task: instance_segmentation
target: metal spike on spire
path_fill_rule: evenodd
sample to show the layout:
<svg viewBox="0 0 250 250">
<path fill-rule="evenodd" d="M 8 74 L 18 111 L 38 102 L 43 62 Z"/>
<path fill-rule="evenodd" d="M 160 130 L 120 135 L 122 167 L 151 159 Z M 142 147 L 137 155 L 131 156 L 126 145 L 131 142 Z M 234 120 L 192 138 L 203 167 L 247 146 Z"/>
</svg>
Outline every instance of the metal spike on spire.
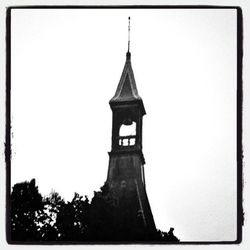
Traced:
<svg viewBox="0 0 250 250">
<path fill-rule="evenodd" d="M 130 15 L 128 18 L 128 53 L 130 50 Z"/>
</svg>

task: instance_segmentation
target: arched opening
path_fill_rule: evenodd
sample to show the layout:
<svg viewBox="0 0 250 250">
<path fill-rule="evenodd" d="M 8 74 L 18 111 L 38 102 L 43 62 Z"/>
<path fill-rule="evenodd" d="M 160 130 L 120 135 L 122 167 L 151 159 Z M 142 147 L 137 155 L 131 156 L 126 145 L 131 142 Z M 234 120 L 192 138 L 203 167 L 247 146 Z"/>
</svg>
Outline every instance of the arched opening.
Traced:
<svg viewBox="0 0 250 250">
<path fill-rule="evenodd" d="M 136 127 L 136 122 L 133 121 L 130 125 L 127 125 L 123 124 L 120 126 L 119 133 L 120 140 L 119 141 L 119 145 L 122 146 L 131 146 L 135 145 Z"/>
<path fill-rule="evenodd" d="M 135 136 L 136 134 L 136 123 L 133 121 L 131 125 L 126 125 L 122 124 L 119 131 L 119 136 Z"/>
</svg>

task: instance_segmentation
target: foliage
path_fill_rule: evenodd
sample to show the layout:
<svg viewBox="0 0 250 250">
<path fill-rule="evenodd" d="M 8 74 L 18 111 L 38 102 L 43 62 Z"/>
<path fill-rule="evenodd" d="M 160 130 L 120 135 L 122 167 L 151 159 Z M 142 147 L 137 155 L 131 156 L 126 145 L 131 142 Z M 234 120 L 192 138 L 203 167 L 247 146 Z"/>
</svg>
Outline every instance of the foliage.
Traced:
<svg viewBox="0 0 250 250">
<path fill-rule="evenodd" d="M 58 232 L 58 239 L 56 240 L 69 241 L 76 241 L 83 240 L 85 237 L 88 224 L 89 220 L 89 201 L 87 197 L 85 195 L 85 200 L 83 200 L 83 197 L 76 193 L 75 193 L 74 197 L 71 202 L 65 203 L 61 206 L 57 214 L 57 217 L 56 222 L 54 226 L 57 228 Z"/>
<path fill-rule="evenodd" d="M 57 192 L 53 191 L 52 191 L 49 196 L 43 199 L 44 207 L 43 213 L 41 217 L 39 218 L 40 224 L 41 240 L 45 241 L 52 240 L 57 240 L 58 238 L 58 234 L 59 234 L 57 226 L 55 225 L 56 223 L 57 217 L 60 210 L 65 204 L 64 200 L 61 197 Z"/>
<path fill-rule="evenodd" d="M 90 203 L 86 195 L 84 199 L 77 193 L 75 193 L 72 201 L 66 203 L 57 192 L 53 192 L 47 197 L 42 198 L 35 183 L 34 178 L 29 182 L 24 182 L 14 185 L 11 195 L 11 235 L 13 241 L 69 241 L 73 242 L 86 241 L 90 242 L 103 241 L 157 241 L 176 242 L 180 241 L 173 234 L 173 227 L 168 233 L 158 230 L 157 232 L 149 234 L 138 230 L 141 226 L 141 218 L 137 214 L 133 215 L 126 213 L 126 206 L 133 206 L 133 197 L 130 198 L 132 204 L 124 204 L 116 200 L 114 195 L 107 184 L 104 184 L 98 192 L 94 192 L 94 196 Z"/>
<path fill-rule="evenodd" d="M 33 179 L 29 182 L 24 182 L 14 185 L 13 190 L 11 194 L 11 225 L 12 239 L 15 241 L 21 241 L 25 240 L 26 241 L 39 240 L 41 236 L 39 232 L 38 219 L 41 214 L 42 214 L 43 208 L 42 195 L 38 192 L 38 188 L 35 185 L 35 180 Z"/>
<path fill-rule="evenodd" d="M 90 205 L 89 221 L 88 236 L 89 241 L 110 240 L 115 233 L 114 226 L 115 209 L 116 207 L 115 201 L 112 197 L 107 185 L 103 185 L 105 186 L 101 187 L 101 191 L 95 192 L 94 191 L 94 196 Z"/>
</svg>

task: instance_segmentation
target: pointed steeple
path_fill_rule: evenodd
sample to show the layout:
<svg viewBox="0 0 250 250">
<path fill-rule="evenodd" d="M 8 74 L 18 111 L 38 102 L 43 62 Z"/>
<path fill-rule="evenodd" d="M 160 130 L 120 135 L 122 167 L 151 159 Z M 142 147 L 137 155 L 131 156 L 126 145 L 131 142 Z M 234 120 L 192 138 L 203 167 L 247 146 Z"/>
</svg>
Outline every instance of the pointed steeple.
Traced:
<svg viewBox="0 0 250 250">
<path fill-rule="evenodd" d="M 126 57 L 126 62 L 120 79 L 116 92 L 114 96 L 110 101 L 111 102 L 121 102 L 128 101 L 141 100 L 141 98 L 138 93 L 135 80 L 134 75 L 131 64 L 131 56 L 130 52 L 127 52 Z"/>
<path fill-rule="evenodd" d="M 139 104 L 141 110 L 143 115 L 146 114 L 142 99 L 141 98 L 138 93 L 135 80 L 133 71 L 131 63 L 130 42 L 130 16 L 128 19 L 129 22 L 128 27 L 128 50 L 126 54 L 126 60 L 120 80 L 117 88 L 115 94 L 109 103 L 110 103 L 111 107 L 117 104 L 128 103 L 132 103 L 131 102 Z"/>
</svg>

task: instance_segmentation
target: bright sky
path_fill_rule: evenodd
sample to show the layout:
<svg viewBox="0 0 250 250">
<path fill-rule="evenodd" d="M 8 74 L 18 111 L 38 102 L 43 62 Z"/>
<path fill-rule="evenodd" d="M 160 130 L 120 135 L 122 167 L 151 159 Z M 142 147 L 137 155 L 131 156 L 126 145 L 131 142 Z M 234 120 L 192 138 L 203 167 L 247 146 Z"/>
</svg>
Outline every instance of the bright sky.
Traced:
<svg viewBox="0 0 250 250">
<path fill-rule="evenodd" d="M 125 61 L 127 46 L 127 18 L 131 15 L 131 60 L 139 93 L 142 98 L 147 113 L 144 117 L 143 132 L 143 149 L 146 162 L 145 168 L 146 188 L 157 228 L 167 231 L 174 226 L 176 235 L 183 241 L 203 241 L 236 240 L 236 10 L 200 9 L 147 9 L 109 9 L 34 10 L 12 10 L 11 56 L 12 140 L 12 168 L 11 172 L 12 184 L 35 178 L 40 192 L 44 195 L 48 195 L 52 189 L 58 192 L 67 200 L 72 200 L 74 192 L 93 197 L 93 190 L 98 190 L 106 180 L 109 158 L 107 153 L 111 148 L 111 137 L 112 113 L 108 103 L 114 94 L 120 78 Z"/>
</svg>

